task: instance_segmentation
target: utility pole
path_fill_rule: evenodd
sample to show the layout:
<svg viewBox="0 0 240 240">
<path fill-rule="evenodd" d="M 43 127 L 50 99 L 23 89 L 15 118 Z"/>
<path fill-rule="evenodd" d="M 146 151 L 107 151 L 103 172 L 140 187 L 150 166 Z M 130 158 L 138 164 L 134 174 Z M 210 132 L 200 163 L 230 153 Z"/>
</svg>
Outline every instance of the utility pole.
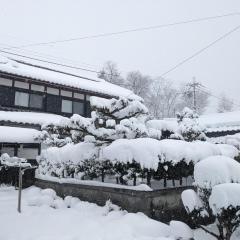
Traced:
<svg viewBox="0 0 240 240">
<path fill-rule="evenodd" d="M 201 84 L 198 82 L 197 82 L 195 77 L 193 77 L 192 82 L 186 85 L 190 88 L 190 90 L 193 94 L 193 108 L 196 112 L 197 108 L 197 102 L 196 95 L 196 91 L 198 87 L 201 87 Z"/>
</svg>

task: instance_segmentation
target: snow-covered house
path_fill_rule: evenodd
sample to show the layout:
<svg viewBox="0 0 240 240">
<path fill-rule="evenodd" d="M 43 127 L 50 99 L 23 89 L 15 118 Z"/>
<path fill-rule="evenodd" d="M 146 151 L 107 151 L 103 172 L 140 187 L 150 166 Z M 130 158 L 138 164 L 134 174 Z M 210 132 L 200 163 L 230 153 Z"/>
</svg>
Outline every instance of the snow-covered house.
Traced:
<svg viewBox="0 0 240 240">
<path fill-rule="evenodd" d="M 133 99 L 140 99 L 131 91 L 110 83 L 96 77 L 96 73 L 91 73 L 84 71 L 70 72 L 62 67 L 61 69 L 47 65 L 40 65 L 34 61 L 30 63 L 25 62 L 21 59 L 11 59 L 7 57 L 0 56 L 0 153 L 6 152 L 12 155 L 29 158 L 33 158 L 40 152 L 40 144 L 36 141 L 34 136 L 41 127 L 44 124 L 57 122 L 75 113 L 86 117 L 90 116 L 90 104 L 89 100 L 90 96 L 97 96 L 105 98 L 119 97 L 121 96 Z"/>
</svg>

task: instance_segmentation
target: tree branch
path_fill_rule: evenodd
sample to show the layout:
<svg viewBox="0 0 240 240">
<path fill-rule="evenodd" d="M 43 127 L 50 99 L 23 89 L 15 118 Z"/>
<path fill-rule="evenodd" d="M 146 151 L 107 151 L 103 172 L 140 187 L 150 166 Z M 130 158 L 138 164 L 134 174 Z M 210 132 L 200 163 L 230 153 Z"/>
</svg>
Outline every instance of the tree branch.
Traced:
<svg viewBox="0 0 240 240">
<path fill-rule="evenodd" d="M 219 236 L 216 234 L 203 227 L 204 226 L 200 225 L 198 226 L 205 231 L 207 233 L 213 236 L 217 239 L 219 239 Z"/>
</svg>

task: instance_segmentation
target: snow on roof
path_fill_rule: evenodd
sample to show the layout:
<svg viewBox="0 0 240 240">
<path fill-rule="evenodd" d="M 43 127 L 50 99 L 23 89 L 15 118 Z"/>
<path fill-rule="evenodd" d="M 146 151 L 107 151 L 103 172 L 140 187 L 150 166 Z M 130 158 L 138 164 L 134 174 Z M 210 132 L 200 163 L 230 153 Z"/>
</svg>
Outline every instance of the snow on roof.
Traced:
<svg viewBox="0 0 240 240">
<path fill-rule="evenodd" d="M 61 121 L 68 119 L 69 118 L 64 117 L 59 115 L 46 113 L 26 112 L 18 112 L 4 111 L 0 111 L 0 121 L 10 122 L 17 123 L 40 125 L 53 124 L 57 124 Z"/>
<path fill-rule="evenodd" d="M 240 131 L 240 111 L 235 111 L 233 112 L 219 113 L 207 114 L 199 116 L 199 124 L 205 128 L 208 133 L 213 132 L 235 131 Z M 166 118 L 163 120 L 156 120 L 156 122 L 159 121 L 159 122 L 164 121 L 168 122 L 168 125 L 177 128 L 177 119 L 175 118 Z"/>
<path fill-rule="evenodd" d="M 36 141 L 35 138 L 39 133 L 40 132 L 34 129 L 22 128 L 16 127 L 0 126 L 0 142 L 3 143 L 37 143 L 37 139 Z"/>
<path fill-rule="evenodd" d="M 79 74 L 72 73 L 67 74 L 59 72 L 57 72 L 63 70 L 56 69 L 52 67 L 47 66 L 47 67 L 43 66 L 39 67 L 35 64 L 31 64 L 20 62 L 17 59 L 16 61 L 4 56 L 0 56 L 0 71 L 3 72 L 33 79 L 51 83 L 58 84 L 79 89 L 96 93 L 105 94 L 111 96 L 120 97 L 118 96 L 126 97 L 130 99 L 141 99 L 139 96 L 135 95 L 132 91 L 110 83 L 98 78 L 91 73 L 82 70 Z M 52 71 L 45 68 L 50 68 L 57 71 Z M 96 73 L 93 74 L 96 75 Z"/>
<path fill-rule="evenodd" d="M 200 116 L 199 120 L 200 124 L 201 124 L 206 127 L 208 132 L 228 131 L 239 130 L 240 130 L 240 111 L 233 111 L 235 112 L 217 113 L 204 115 Z"/>
</svg>

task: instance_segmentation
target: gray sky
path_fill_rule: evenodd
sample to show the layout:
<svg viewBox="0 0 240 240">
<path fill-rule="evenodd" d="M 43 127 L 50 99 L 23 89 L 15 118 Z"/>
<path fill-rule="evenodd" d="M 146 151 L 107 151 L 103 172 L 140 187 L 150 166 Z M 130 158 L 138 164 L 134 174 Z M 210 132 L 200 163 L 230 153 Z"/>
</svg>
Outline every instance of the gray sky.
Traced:
<svg viewBox="0 0 240 240">
<path fill-rule="evenodd" d="M 50 0 L 43 0 L 39 1 L 33 0 L 0 0 L 0 44 L 17 45 L 39 42 L 51 41 L 122 30 L 133 28 L 162 24 L 191 19 L 218 15 L 236 12 L 240 12 L 240 0 L 123 0 Z M 86 67 L 100 68 L 106 60 L 111 60 L 117 63 L 123 74 L 132 70 L 140 70 L 142 73 L 157 77 L 184 59 L 240 24 L 240 16 L 234 16 L 198 23 L 194 23 L 172 27 L 101 38 L 62 43 L 54 45 L 24 48 L 27 50 L 31 50 L 77 61 L 79 65 Z M 240 69 L 239 65 L 240 59 L 240 29 L 200 55 L 165 76 L 171 79 L 177 84 L 183 81 L 189 81 L 194 76 L 217 95 L 223 92 L 235 99 L 240 104 Z M 91 64 L 89 66 L 82 63 Z"/>
</svg>

